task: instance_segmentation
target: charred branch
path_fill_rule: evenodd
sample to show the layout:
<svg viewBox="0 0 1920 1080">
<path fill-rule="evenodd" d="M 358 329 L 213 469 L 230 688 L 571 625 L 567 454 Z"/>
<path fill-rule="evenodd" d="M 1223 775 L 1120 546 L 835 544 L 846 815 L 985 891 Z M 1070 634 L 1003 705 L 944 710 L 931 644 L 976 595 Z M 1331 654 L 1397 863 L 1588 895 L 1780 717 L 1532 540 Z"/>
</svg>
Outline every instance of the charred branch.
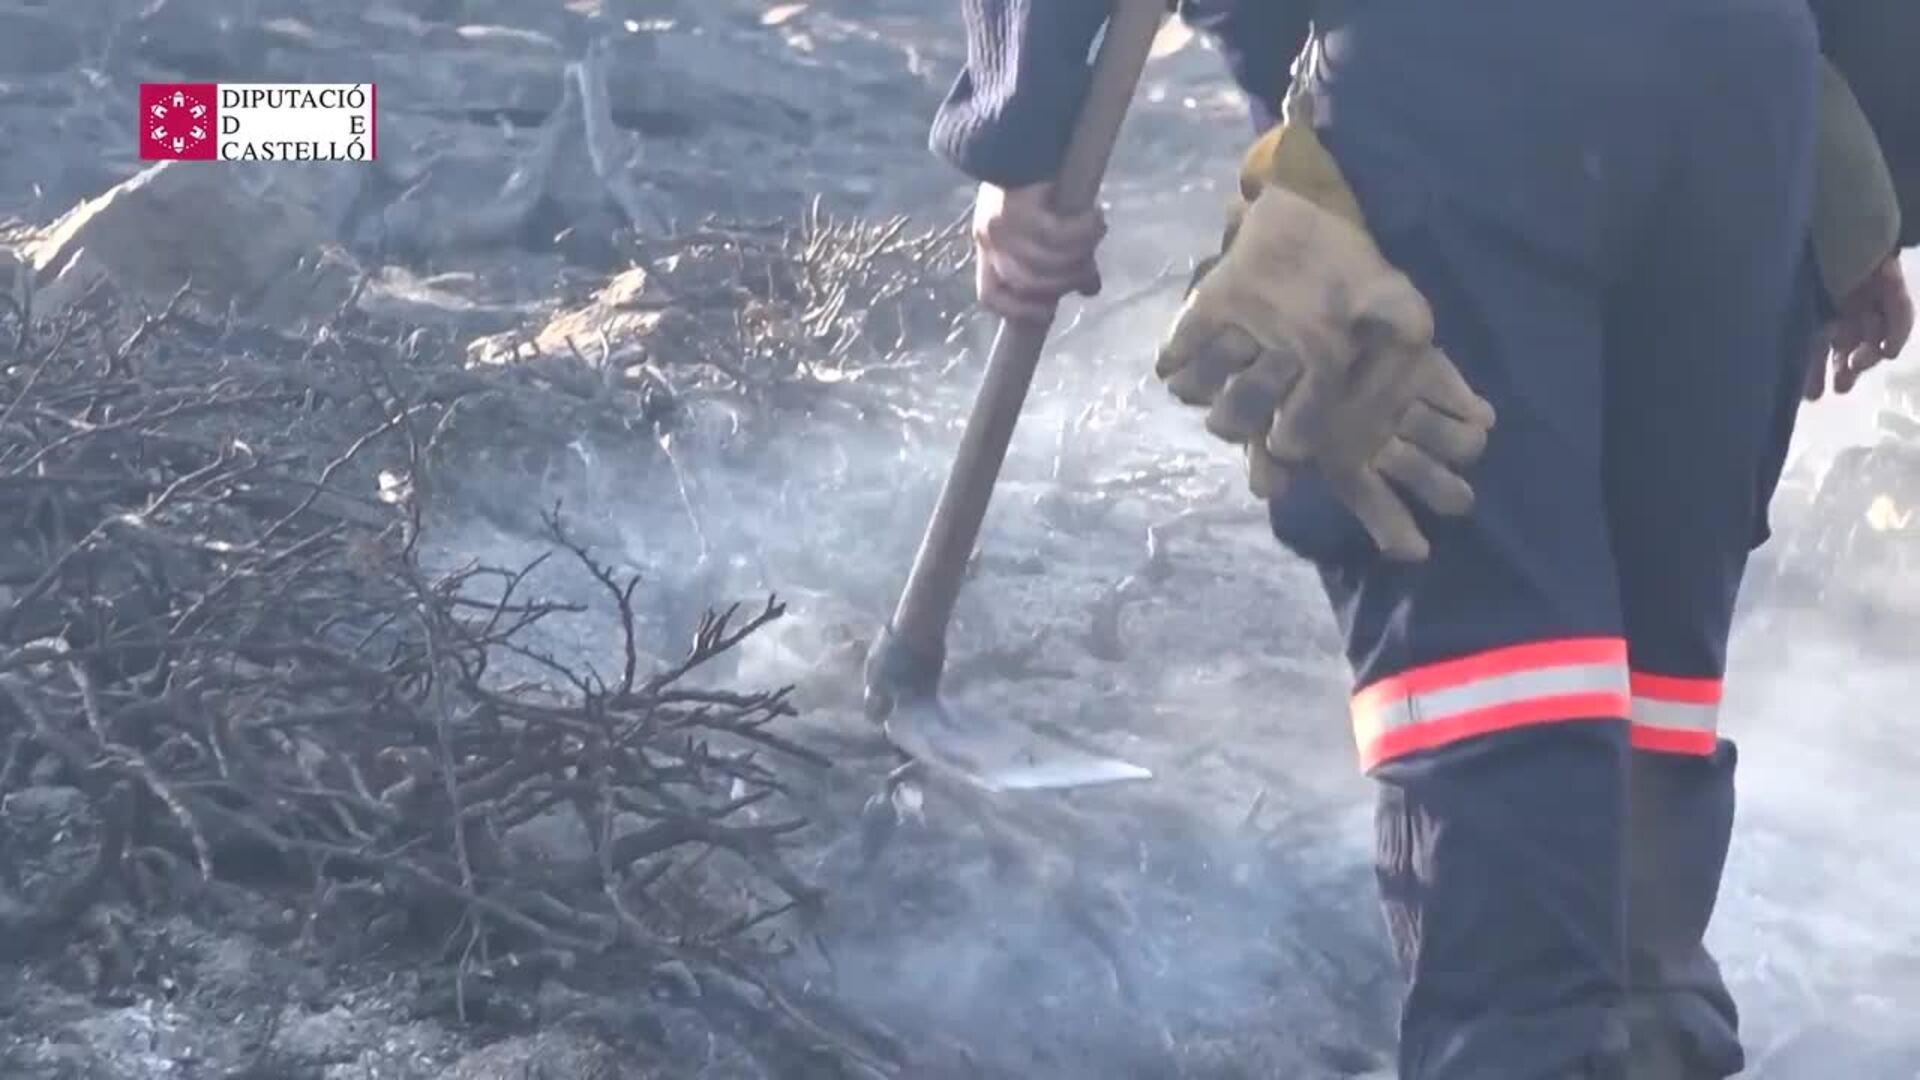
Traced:
<svg viewBox="0 0 1920 1080">
<path fill-rule="evenodd" d="M 317 902 L 372 897 L 454 937 L 448 963 L 457 979 L 490 956 L 632 952 L 740 986 L 757 931 L 784 911 L 817 903 L 821 894 L 786 862 L 785 844 L 806 822 L 777 812 L 782 770 L 827 763 L 776 730 L 792 710 L 784 687 L 752 692 L 713 685 L 711 663 L 785 612 L 780 602 L 708 613 L 679 659 L 657 665 L 637 641 L 636 580 L 613 572 L 552 513 L 549 545 L 599 583 L 618 654 L 612 675 L 542 652 L 529 640 L 545 618 L 578 609 L 529 596 L 531 565 L 431 568 L 416 543 L 435 483 L 434 433 L 474 388 L 379 328 L 341 314 L 306 341 L 253 331 L 238 349 L 230 331 L 174 306 L 118 334 L 126 320 L 101 299 L 0 365 L 0 796 L 30 784 L 77 789 L 93 807 L 92 851 L 77 876 L 0 910 L 0 940 L 26 948 L 56 939 L 104 897 L 138 897 L 158 866 L 175 882 L 247 876 L 309 886 Z M 655 887 L 720 852 L 763 897 L 743 910 L 715 910 Z M 572 816 L 593 840 L 592 863 L 562 872 L 502 837 L 537 818 Z M 780 1026 L 871 1070 L 879 1061 L 859 1037 L 833 1038 L 765 985 L 757 998 Z M 504 673 L 514 657 L 540 657 L 535 678 Z M 481 379 L 516 380 L 509 368 Z"/>
</svg>

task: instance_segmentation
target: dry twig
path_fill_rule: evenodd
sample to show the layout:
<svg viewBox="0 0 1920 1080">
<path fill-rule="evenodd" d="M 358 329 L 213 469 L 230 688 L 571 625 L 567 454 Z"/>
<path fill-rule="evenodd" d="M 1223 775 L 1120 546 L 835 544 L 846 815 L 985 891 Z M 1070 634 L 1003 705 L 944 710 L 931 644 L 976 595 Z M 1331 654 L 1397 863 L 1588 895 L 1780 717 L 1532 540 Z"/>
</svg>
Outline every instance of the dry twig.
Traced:
<svg viewBox="0 0 1920 1080">
<path fill-rule="evenodd" d="M 604 588 L 605 609 L 624 645 L 612 679 L 539 652 L 529 635 L 561 606 L 527 598 L 528 565 L 430 569 L 418 551 L 434 431 L 473 387 L 407 351 L 398 337 L 340 315 L 310 342 L 215 325 L 172 308 L 129 339 L 113 333 L 114 311 L 84 310 L 34 354 L 0 359 L 0 641 L 0 781 L 18 785 L 28 774 L 87 793 L 102 822 L 91 869 L 0 928 L 0 940 L 45 942 L 109 892 L 137 890 L 125 853 L 218 877 L 243 866 L 269 879 L 307 882 L 318 904 L 368 897 L 429 916 L 450 944 L 448 962 L 461 972 L 502 954 L 583 956 L 621 948 L 707 972 L 743 970 L 756 931 L 781 911 L 820 897 L 784 860 L 783 843 L 805 822 L 742 810 L 773 805 L 781 789 L 780 765 L 825 763 L 778 732 L 788 692 L 714 688 L 700 678 L 714 660 L 784 612 L 779 603 L 709 614 L 680 661 L 650 672 L 636 641 L 635 581 L 619 579 L 550 515 L 549 538 Z M 733 855 L 749 880 L 780 894 L 743 913 L 647 890 L 714 851 Z M 596 839 L 594 859 L 575 867 L 527 856 L 501 837 L 538 817 L 576 813 Z M 823 1037 L 766 989 L 769 1024 L 813 1045 Z M 364 499 L 381 470 L 405 476 L 397 506 Z M 516 656 L 544 677 L 510 677 L 502 668 Z M 842 1056 L 871 1065 L 875 1055 L 849 1040 Z M 140 364 L 142 351 L 165 344 L 168 362 Z M 110 377 L 85 357 L 116 356 Z"/>
</svg>

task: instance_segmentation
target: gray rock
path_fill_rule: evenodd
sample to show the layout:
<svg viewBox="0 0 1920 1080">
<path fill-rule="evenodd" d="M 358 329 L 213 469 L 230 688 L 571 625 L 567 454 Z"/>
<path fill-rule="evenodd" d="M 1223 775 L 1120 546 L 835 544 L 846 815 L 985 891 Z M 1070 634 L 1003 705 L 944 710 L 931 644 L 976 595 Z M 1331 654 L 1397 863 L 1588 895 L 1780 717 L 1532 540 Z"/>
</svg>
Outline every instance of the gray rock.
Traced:
<svg viewBox="0 0 1920 1080">
<path fill-rule="evenodd" d="M 340 259 L 324 260 L 319 256 L 331 238 L 319 214 L 310 173 L 301 185 L 291 185 L 292 177 L 199 163 L 162 162 L 70 210 L 25 246 L 35 273 L 35 310 L 50 315 L 81 297 L 103 278 L 122 294 L 161 304 L 186 283 L 209 306 L 249 313 L 266 301 L 274 318 L 288 318 L 296 301 L 310 302 L 316 312 L 339 300 Z"/>
<path fill-rule="evenodd" d="M 578 815 L 569 809 L 542 813 L 506 831 L 505 840 L 508 852 L 518 859 L 534 862 L 570 864 L 591 863 L 594 858 L 592 840 Z"/>
<path fill-rule="evenodd" d="M 599 1039 L 585 1033 L 565 1030 L 525 1037 L 510 1038 L 468 1054 L 441 1073 L 438 1080 L 644 1080 L 654 1073 L 640 1064 L 631 1061 Z"/>
<path fill-rule="evenodd" d="M 63 825 L 77 817 L 90 819 L 92 815 L 90 800 L 84 793 L 73 787 L 40 785 L 27 787 L 9 793 L 0 803 L 0 815 L 4 815 L 10 830 L 32 830 Z"/>
<path fill-rule="evenodd" d="M 54 11 L 41 11 L 0 8 L 0 77 L 38 76 L 64 70 L 77 64 L 82 59 L 83 49 L 80 34 L 75 26 L 58 18 Z"/>
</svg>

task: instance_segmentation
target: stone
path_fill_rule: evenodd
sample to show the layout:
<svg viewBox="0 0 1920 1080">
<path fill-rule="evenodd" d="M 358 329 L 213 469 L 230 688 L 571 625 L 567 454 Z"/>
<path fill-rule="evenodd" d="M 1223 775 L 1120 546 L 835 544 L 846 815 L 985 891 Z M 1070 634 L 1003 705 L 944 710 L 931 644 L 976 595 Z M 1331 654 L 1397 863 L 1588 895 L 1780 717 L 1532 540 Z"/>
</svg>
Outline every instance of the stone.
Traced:
<svg viewBox="0 0 1920 1080">
<path fill-rule="evenodd" d="M 671 315 L 670 299 L 657 282 L 653 282 L 645 270 L 635 267 L 616 275 L 585 306 L 558 314 L 535 336 L 533 344 L 538 353 L 549 355 L 569 355 L 575 348 L 593 355 L 593 343 L 604 340 L 613 344 L 618 357 L 621 346 L 646 338 L 655 332 Z"/>
<path fill-rule="evenodd" d="M 442 1072 L 438 1080 L 640 1080 L 650 1074 L 604 1042 L 583 1033 L 562 1030 L 506 1039 L 466 1055 Z"/>
<path fill-rule="evenodd" d="M 50 11 L 0 9 L 0 78 L 44 75 L 65 70 L 79 63 L 82 58 L 82 43 L 77 29 L 71 22 L 63 21 Z"/>
<path fill-rule="evenodd" d="M 26 244 L 23 252 L 33 267 L 36 314 L 49 315 L 76 301 L 104 278 L 122 295 L 161 305 L 186 284 L 197 299 L 216 309 L 248 314 L 266 300 L 275 318 L 287 317 L 294 297 L 322 305 L 342 299 L 343 254 L 322 255 L 332 238 L 313 207 L 274 188 L 271 171 L 255 173 L 211 163 L 162 161 L 65 213 Z M 325 279 L 300 282 L 303 273 Z"/>
</svg>

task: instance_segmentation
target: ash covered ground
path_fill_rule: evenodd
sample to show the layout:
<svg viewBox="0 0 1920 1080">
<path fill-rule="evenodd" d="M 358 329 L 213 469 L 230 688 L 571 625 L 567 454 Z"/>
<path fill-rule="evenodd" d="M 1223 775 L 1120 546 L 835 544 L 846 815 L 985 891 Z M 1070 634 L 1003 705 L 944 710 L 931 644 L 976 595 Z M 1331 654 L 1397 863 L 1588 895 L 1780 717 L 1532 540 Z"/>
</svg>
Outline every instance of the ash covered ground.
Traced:
<svg viewBox="0 0 1920 1080">
<path fill-rule="evenodd" d="M 957 617 L 947 686 L 959 701 L 1065 731 L 1153 767 L 1153 784 L 992 801 L 921 780 L 888 786 L 898 759 L 858 710 L 860 657 L 902 580 L 965 414 L 989 328 L 968 314 L 960 184 L 921 150 L 925 121 L 963 52 L 951 6 L 926 0 L 793 3 L 396 0 L 356 7 L 240 0 L 0 5 L 0 215 L 33 283 L 35 327 L 8 325 L 0 494 L 5 509 L 0 916 L 0 1074 L 32 1078 L 949 1077 L 1342 1077 L 1382 1067 L 1390 1050 L 1395 984 L 1371 893 L 1369 797 L 1343 726 L 1344 671 L 1310 572 L 1275 549 L 1230 457 L 1152 383 L 1145 361 L 1195 256 L 1209 248 L 1244 121 L 1209 52 L 1165 37 L 1107 186 L 1112 223 L 1106 296 L 1068 313 L 1036 386 Z M 1756 575 L 1729 693 L 1745 802 L 1715 939 L 1741 998 L 1757 1077 L 1920 1077 L 1920 924 L 1913 919 L 1916 599 L 1907 518 L 1920 476 L 1900 454 L 1860 467 L 1877 403 L 1817 406 Z M 374 81 L 382 108 L 378 166 L 135 173 L 133 87 L 166 79 Z M 358 644 L 323 656 L 259 656 L 259 642 L 321 624 L 334 589 Z M 166 672 L 96 664 L 116 634 L 166 658 Z M 366 741 L 364 792 L 308 761 L 354 760 Z M 142 627 L 221 628 L 154 646 Z M 474 630 L 487 607 L 541 617 Z M 494 776 L 520 785 L 476 811 Z"/>
</svg>

